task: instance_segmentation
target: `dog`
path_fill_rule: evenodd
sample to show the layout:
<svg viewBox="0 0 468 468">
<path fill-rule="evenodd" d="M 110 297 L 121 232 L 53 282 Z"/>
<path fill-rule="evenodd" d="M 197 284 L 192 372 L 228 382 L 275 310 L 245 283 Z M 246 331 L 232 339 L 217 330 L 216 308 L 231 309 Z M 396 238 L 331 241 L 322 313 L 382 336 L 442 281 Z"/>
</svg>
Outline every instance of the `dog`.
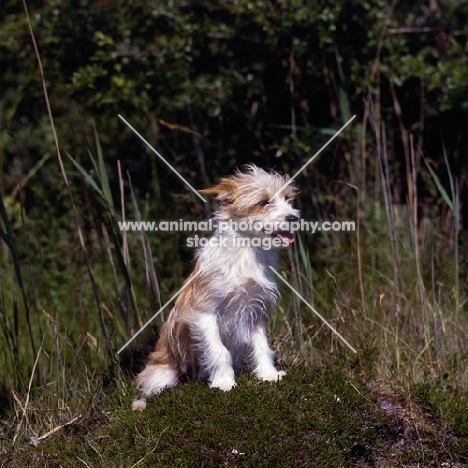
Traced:
<svg viewBox="0 0 468 468">
<path fill-rule="evenodd" d="M 147 396 L 159 393 L 178 384 L 181 376 L 189 375 L 208 382 L 210 387 L 227 392 L 236 385 L 235 374 L 246 363 L 250 371 L 258 378 L 265 381 L 279 381 L 286 375 L 285 371 L 276 369 L 274 362 L 274 352 L 270 349 L 267 338 L 266 325 L 269 312 L 278 300 L 279 294 L 274 275 L 269 267 L 277 263 L 277 248 L 268 248 L 268 244 L 286 246 L 294 242 L 294 233 L 287 226 L 299 220 L 300 212 L 292 206 L 297 194 L 297 189 L 286 176 L 250 165 L 242 172 L 238 171 L 232 176 L 221 179 L 218 185 L 199 192 L 217 198 L 220 206 L 213 216 L 218 225 L 213 235 L 205 245 L 197 250 L 195 268 L 185 283 L 166 322 L 162 327 L 155 349 L 150 355 L 146 367 L 136 378 L 141 394 L 132 404 L 132 410 L 145 410 Z M 278 229 L 286 224 L 286 230 Z"/>
</svg>

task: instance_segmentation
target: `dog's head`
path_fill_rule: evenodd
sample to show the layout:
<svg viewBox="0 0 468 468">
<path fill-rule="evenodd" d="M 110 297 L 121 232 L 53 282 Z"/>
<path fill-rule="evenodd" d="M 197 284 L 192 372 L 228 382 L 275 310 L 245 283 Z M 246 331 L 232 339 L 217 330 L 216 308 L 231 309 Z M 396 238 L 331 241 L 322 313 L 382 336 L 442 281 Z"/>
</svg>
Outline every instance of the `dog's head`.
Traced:
<svg viewBox="0 0 468 468">
<path fill-rule="evenodd" d="M 213 196 L 219 201 L 219 209 L 216 214 L 217 220 L 226 222 L 230 220 L 240 223 L 241 221 L 248 222 L 255 228 L 248 233 L 263 236 L 279 237 L 284 243 L 288 244 L 294 242 L 294 234 L 291 229 L 291 224 L 299 221 L 300 213 L 293 205 L 298 192 L 296 187 L 289 182 L 289 177 L 283 176 L 276 172 L 263 170 L 254 165 L 248 165 L 242 172 L 238 171 L 233 176 L 222 178 L 216 186 L 199 191 L 202 193 Z"/>
</svg>

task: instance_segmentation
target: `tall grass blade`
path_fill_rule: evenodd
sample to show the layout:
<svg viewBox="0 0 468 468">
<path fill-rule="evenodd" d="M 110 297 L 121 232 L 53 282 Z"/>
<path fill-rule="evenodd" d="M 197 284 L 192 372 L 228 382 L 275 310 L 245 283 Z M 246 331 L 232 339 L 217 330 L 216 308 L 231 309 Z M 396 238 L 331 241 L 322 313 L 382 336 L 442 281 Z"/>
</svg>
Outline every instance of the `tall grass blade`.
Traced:
<svg viewBox="0 0 468 468">
<path fill-rule="evenodd" d="M 347 94 L 345 90 L 346 78 L 342 66 L 342 58 L 335 44 L 334 48 L 337 67 L 339 78 L 339 82 L 335 82 L 336 90 L 338 96 L 338 100 L 341 114 L 343 122 L 347 122 L 352 116 L 350 109 L 349 99 Z"/>
<path fill-rule="evenodd" d="M 146 275 L 147 287 L 152 305 L 154 310 L 160 309 L 162 306 L 159 283 L 154 265 L 151 247 L 145 232 L 140 230 L 140 237 L 144 254 Z M 141 216 L 140 211 L 134 191 L 130 179 L 129 179 L 132 201 L 137 218 L 137 221 L 141 221 Z M 159 307 L 156 307 L 156 297 L 159 303 Z M 164 323 L 164 316 L 162 312 L 161 315 L 162 320 Z"/>
<path fill-rule="evenodd" d="M 453 213 L 455 214 L 454 207 L 453 203 L 444 187 L 443 186 L 440 180 L 430 165 L 427 161 L 423 156 L 423 159 L 429 172 L 431 175 L 436 185 L 438 190 L 442 197 L 444 201 Z M 448 165 L 448 169 L 450 173 L 450 169 Z M 452 185 L 452 180 L 451 183 Z M 453 190 L 453 185 L 452 188 Z M 453 196 L 453 191 L 452 194 Z"/>
<path fill-rule="evenodd" d="M 460 215 L 460 211 L 459 188 L 458 179 L 454 180 L 449 163 L 445 145 L 442 141 L 442 149 L 449 179 L 452 198 L 449 195 L 443 186 L 439 178 L 425 158 L 423 158 L 427 168 L 433 179 L 442 198 L 452 212 L 454 219 L 453 246 L 454 246 L 454 282 L 457 310 L 460 303 L 459 286 L 459 237 Z"/>
<path fill-rule="evenodd" d="M 113 210 L 114 207 L 113 200 L 110 188 L 109 180 L 105 166 L 102 150 L 94 121 L 93 123 L 95 140 L 96 148 L 98 163 L 98 168 L 97 172 L 101 183 L 102 192 L 104 197 L 108 204 Z"/>
<path fill-rule="evenodd" d="M 297 235 L 298 243 L 298 247 L 300 258 L 301 260 L 305 278 L 306 278 L 307 284 L 311 288 L 313 288 L 313 281 L 312 266 L 310 260 L 309 252 L 305 246 L 301 236 Z M 312 298 L 309 297 L 310 302 L 313 304 Z M 300 271 L 302 269 L 297 269 Z"/>
<path fill-rule="evenodd" d="M 19 375 L 20 363 L 19 364 L 18 333 L 17 316 L 13 327 L 8 317 L 7 308 L 5 297 L 4 288 L 2 282 L 0 282 L 0 322 L 6 346 L 2 347 L 4 354 L 7 367 L 13 376 L 14 384 L 17 389 L 20 381 Z M 8 367 L 8 360 L 10 360 L 10 364 Z M 8 356 L 7 349 L 9 352 L 9 359 Z"/>
<path fill-rule="evenodd" d="M 34 360 L 37 354 L 35 342 L 31 324 L 29 306 L 28 298 L 26 292 L 23 278 L 19 262 L 14 245 L 13 238 L 13 233 L 11 224 L 7 215 L 6 208 L 0 191 L 0 217 L 5 227 L 5 231 L 0 228 L 0 236 L 6 244 L 10 251 L 17 281 L 21 292 L 28 330 L 32 352 Z M 15 321 L 18 321 L 18 310 L 15 308 Z"/>
<path fill-rule="evenodd" d="M 66 154 L 73 164 L 78 170 L 85 179 L 88 184 L 105 200 L 106 200 L 104 193 L 102 191 L 96 183 L 95 181 L 81 165 L 67 152 Z"/>
</svg>

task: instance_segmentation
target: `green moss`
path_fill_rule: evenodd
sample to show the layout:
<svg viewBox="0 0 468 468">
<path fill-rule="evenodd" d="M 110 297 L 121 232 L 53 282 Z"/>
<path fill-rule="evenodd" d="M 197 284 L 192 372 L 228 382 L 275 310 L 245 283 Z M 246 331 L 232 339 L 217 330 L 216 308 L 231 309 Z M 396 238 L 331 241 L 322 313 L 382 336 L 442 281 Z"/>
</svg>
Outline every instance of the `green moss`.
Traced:
<svg viewBox="0 0 468 468">
<path fill-rule="evenodd" d="M 53 467 L 76 466 L 83 462 L 90 466 L 129 467 L 138 462 L 141 467 L 168 466 L 173 467 L 212 466 L 331 467 L 374 466 L 391 467 L 416 465 L 437 466 L 448 461 L 453 466 L 462 466 L 467 459 L 466 428 L 466 398 L 448 390 L 444 392 L 425 386 L 414 387 L 413 401 L 420 404 L 425 416 L 420 418 L 418 427 L 400 411 L 384 411 L 380 400 L 390 397 L 370 392 L 362 381 L 350 378 L 338 369 L 296 366 L 290 369 L 286 378 L 279 383 L 264 383 L 243 372 L 238 378 L 238 385 L 229 393 L 217 391 L 198 381 L 190 381 L 149 400 L 146 412 L 131 412 L 130 405 L 136 391 L 132 385 L 129 393 L 118 379 L 105 389 L 96 377 L 90 390 L 69 394 L 62 424 L 78 413 L 81 417 L 43 440 L 35 447 L 29 444 L 25 434 L 14 447 L 3 447 L 9 466 Z M 42 392 L 44 406 L 50 400 Z M 39 415 L 45 414 L 43 406 Z"/>
<path fill-rule="evenodd" d="M 454 448 L 459 455 L 468 461 L 468 396 L 463 392 L 449 387 L 424 384 L 418 384 L 413 386 L 412 390 L 415 401 L 425 409 L 431 416 L 434 420 L 439 422 L 441 426 L 441 435 L 456 436 L 456 441 L 454 441 Z"/>
<path fill-rule="evenodd" d="M 232 463 L 237 466 L 348 466 L 358 458 L 372 459 L 379 436 L 374 423 L 369 420 L 373 412 L 373 404 L 363 393 L 359 394 L 340 373 L 308 368 L 293 368 L 286 380 L 275 384 L 260 382 L 244 374 L 239 377 L 237 387 L 229 393 L 212 390 L 200 382 L 189 382 L 150 400 L 146 412 L 134 414 L 130 409 L 131 398 L 122 399 L 116 390 L 106 395 L 102 404 L 109 413 L 109 422 L 99 425 L 90 424 L 89 419 L 65 429 L 41 443 L 33 453 L 68 466 L 75 465 L 79 457 L 88 463 L 109 466 L 129 466 L 148 454 L 141 466 L 219 466 Z"/>
</svg>

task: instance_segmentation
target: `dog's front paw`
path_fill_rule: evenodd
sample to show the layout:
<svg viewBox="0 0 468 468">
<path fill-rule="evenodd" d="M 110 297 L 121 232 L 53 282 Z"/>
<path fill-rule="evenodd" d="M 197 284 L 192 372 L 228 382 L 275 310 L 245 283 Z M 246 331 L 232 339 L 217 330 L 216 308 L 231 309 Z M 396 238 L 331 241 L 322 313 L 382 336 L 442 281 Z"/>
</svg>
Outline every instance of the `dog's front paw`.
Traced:
<svg viewBox="0 0 468 468">
<path fill-rule="evenodd" d="M 282 380 L 282 377 L 286 375 L 286 372 L 282 370 L 279 371 L 275 369 L 271 369 L 271 370 L 259 372 L 259 371 L 256 372 L 256 376 L 260 379 L 266 381 L 277 381 Z"/>
<path fill-rule="evenodd" d="M 231 390 L 235 385 L 236 387 L 236 383 L 233 377 L 225 375 L 220 375 L 222 376 L 215 376 L 211 382 L 209 386 L 212 388 L 217 388 L 221 390 L 226 392 Z"/>
</svg>

